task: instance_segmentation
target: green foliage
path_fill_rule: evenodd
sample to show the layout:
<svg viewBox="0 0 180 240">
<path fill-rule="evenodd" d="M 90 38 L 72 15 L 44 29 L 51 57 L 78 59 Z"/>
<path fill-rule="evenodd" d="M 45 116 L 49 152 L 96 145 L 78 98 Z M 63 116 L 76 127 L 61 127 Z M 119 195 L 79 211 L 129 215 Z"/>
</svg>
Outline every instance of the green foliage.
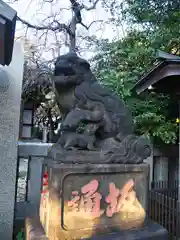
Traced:
<svg viewBox="0 0 180 240">
<path fill-rule="evenodd" d="M 123 98 L 131 110 L 132 112 L 137 133 L 142 135 L 143 134 L 152 138 L 156 142 L 162 142 L 167 144 L 176 143 L 177 139 L 178 126 L 176 125 L 175 120 L 177 116 L 177 108 L 175 107 L 172 115 L 169 110 L 173 103 L 169 96 L 164 96 L 161 94 L 157 94 L 153 92 L 146 92 L 140 96 L 138 96 L 131 91 L 132 88 L 142 74 L 152 67 L 155 60 L 155 52 L 157 48 L 164 50 L 166 46 L 168 46 L 167 42 L 159 42 L 155 41 L 151 34 L 146 31 L 137 31 L 135 30 L 128 33 L 128 35 L 124 38 L 115 42 L 110 43 L 106 42 L 98 45 L 97 50 L 97 54 L 93 59 L 95 73 L 102 83 L 110 88 Z"/>
<path fill-rule="evenodd" d="M 77 133 L 84 133 L 85 129 L 85 124 L 82 122 L 80 122 L 76 130 Z"/>
<path fill-rule="evenodd" d="M 101 54 L 96 55 L 94 59 L 96 62 L 96 71 L 101 80 L 103 75 L 103 82 L 111 87 L 116 91 L 117 85 L 116 83 L 116 88 L 114 88 L 114 79 L 116 79 L 119 84 L 119 88 L 117 90 L 121 88 L 123 83 L 125 87 L 124 91 L 125 90 L 124 94 L 129 96 L 129 90 L 127 93 L 126 90 L 131 88 L 135 83 L 140 76 L 149 65 L 151 65 L 154 60 L 155 50 L 156 49 L 152 48 L 147 36 L 146 33 L 135 31 L 129 33 L 127 37 L 123 39 L 116 42 L 106 44 L 104 48 L 102 45 L 99 49 Z"/>
<path fill-rule="evenodd" d="M 16 239 L 17 240 L 25 240 L 25 236 L 24 229 L 20 229 L 22 230 L 17 234 Z"/>
<path fill-rule="evenodd" d="M 136 125 L 137 133 L 139 133 L 141 135 L 143 134 L 149 137 L 153 137 L 156 141 L 154 142 L 158 142 L 158 140 L 167 144 L 174 143 L 176 144 L 178 127 L 174 121 L 167 120 L 162 114 L 160 115 L 158 115 L 152 112 L 146 112 L 148 113 L 144 113 L 141 115 L 136 116 L 134 121 Z"/>
<path fill-rule="evenodd" d="M 113 0 L 113 5 L 111 0 L 105 2 L 104 5 L 105 9 L 111 13 L 119 26 L 123 26 L 131 32 L 135 29 L 144 33 L 148 37 L 151 42 L 151 47 L 154 49 L 160 48 L 169 52 L 180 54 L 180 30 L 179 26 L 180 22 L 180 0 L 124 0 L 123 3 L 121 1 Z"/>
</svg>

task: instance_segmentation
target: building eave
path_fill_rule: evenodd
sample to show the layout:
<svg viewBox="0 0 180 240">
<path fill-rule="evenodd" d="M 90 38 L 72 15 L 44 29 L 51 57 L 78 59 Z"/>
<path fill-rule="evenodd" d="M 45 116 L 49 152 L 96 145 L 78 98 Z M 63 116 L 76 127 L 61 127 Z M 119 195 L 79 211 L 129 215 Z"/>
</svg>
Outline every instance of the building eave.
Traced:
<svg viewBox="0 0 180 240">
<path fill-rule="evenodd" d="M 137 94 L 139 94 L 143 92 L 149 88 L 151 86 L 152 86 L 161 80 L 165 79 L 167 77 L 172 76 L 176 76 L 180 75 L 180 59 L 168 59 L 170 60 L 165 60 L 160 62 L 154 67 L 149 70 L 134 86 L 132 90 L 132 91 L 136 91 Z"/>
</svg>

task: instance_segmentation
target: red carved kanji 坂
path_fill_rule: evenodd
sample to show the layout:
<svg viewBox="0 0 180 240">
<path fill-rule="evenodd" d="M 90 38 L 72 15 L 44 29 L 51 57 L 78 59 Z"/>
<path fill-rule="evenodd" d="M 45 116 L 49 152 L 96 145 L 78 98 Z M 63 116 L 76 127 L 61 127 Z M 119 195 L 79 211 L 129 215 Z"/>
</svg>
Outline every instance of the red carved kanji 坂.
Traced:
<svg viewBox="0 0 180 240">
<path fill-rule="evenodd" d="M 81 192 L 75 191 L 72 192 L 72 200 L 68 202 L 68 206 L 73 208 L 73 211 L 78 212 L 84 211 L 82 212 L 90 214 L 92 219 L 99 218 L 104 212 L 104 210 L 101 210 L 100 207 L 101 198 L 102 198 L 101 194 L 98 192 L 97 192 L 99 184 L 97 180 L 92 180 L 81 188 Z"/>
<path fill-rule="evenodd" d="M 119 211 L 124 211 L 125 209 L 129 210 L 128 209 L 133 203 L 136 197 L 136 195 L 135 191 L 133 191 L 134 184 L 134 180 L 131 179 L 125 184 L 121 190 L 117 189 L 114 183 L 110 183 L 109 186 L 109 194 L 105 199 L 108 204 L 109 204 L 106 210 L 106 214 L 108 217 L 112 217 L 114 213 L 121 212 Z"/>
<path fill-rule="evenodd" d="M 116 213 L 118 211 L 117 208 L 118 202 L 118 198 L 120 194 L 120 193 L 119 189 L 117 189 L 114 183 L 110 183 L 109 186 L 109 194 L 106 198 L 106 202 L 109 204 L 106 210 L 106 214 L 108 217 L 112 217 L 114 213 Z"/>
</svg>

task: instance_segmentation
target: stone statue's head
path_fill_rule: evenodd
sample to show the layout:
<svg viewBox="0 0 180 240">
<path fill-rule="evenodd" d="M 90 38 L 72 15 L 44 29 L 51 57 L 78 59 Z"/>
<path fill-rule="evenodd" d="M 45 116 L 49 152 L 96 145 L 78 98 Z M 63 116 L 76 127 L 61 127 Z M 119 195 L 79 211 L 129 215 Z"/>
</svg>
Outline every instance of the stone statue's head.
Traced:
<svg viewBox="0 0 180 240">
<path fill-rule="evenodd" d="M 54 78 L 55 85 L 58 85 L 58 88 L 62 87 L 63 88 L 79 84 L 87 78 L 88 74 L 91 74 L 90 65 L 87 61 L 79 57 L 78 57 L 76 53 L 69 53 L 58 57 L 55 63 Z"/>
</svg>

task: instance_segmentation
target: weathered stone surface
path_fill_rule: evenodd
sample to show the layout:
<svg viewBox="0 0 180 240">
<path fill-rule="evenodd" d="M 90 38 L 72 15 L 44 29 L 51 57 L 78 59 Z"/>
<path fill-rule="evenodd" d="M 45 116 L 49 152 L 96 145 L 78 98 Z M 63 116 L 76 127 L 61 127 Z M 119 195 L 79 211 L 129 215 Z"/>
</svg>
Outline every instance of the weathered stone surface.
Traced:
<svg viewBox="0 0 180 240">
<path fill-rule="evenodd" d="M 7 68 L 7 66 L 4 67 L 0 66 L 1 71 L 0 72 L 0 126 L 1 124 L 0 133 L 0 157 L 1 155 L 0 164 L 0 238 L 4 240 L 12 239 L 13 229 L 14 214 L 15 194 L 16 181 L 17 161 L 17 145 L 19 130 L 20 103 L 21 101 L 21 92 L 23 73 L 24 58 L 22 45 L 21 42 L 16 41 L 14 44 L 13 56 L 11 64 Z"/>
<path fill-rule="evenodd" d="M 148 220 L 144 227 L 137 230 L 138 229 L 134 229 L 130 231 L 122 231 L 117 233 L 111 234 L 105 236 L 97 237 L 93 237 L 87 240 L 117 240 L 121 239 L 126 240 L 167 240 L 169 239 L 167 230 L 165 229 L 160 225 L 156 223 Z"/>
<path fill-rule="evenodd" d="M 104 235 L 96 236 L 88 238 L 85 239 L 87 240 L 117 240 L 121 239 L 126 240 L 167 240 L 169 239 L 167 230 L 163 228 L 163 227 L 156 223 L 151 221 L 147 221 L 142 228 L 138 229 L 127 230 L 123 231 L 119 231 L 115 233 L 112 233 Z M 28 219 L 28 221 L 26 221 L 26 239 L 29 240 L 48 240 L 48 238 L 43 234 L 45 234 L 41 224 L 40 224 L 39 220 L 35 219 Z"/>
<path fill-rule="evenodd" d="M 48 239 L 45 234 L 45 232 L 40 222 L 39 218 L 35 217 L 33 218 L 27 218 L 25 224 L 26 240 L 48 240 Z"/>
<path fill-rule="evenodd" d="M 69 53 L 58 58 L 55 64 L 54 83 L 56 97 L 62 117 L 61 130 L 59 141 L 50 151 L 63 151 L 63 149 L 70 150 L 74 149 L 99 151 L 101 155 L 101 160 L 107 161 L 113 163 L 142 163 L 144 159 L 150 156 L 151 151 L 149 143 L 146 139 L 133 135 L 133 124 L 132 117 L 124 103 L 121 99 L 99 83 L 91 71 L 89 63 L 85 60 L 80 58 L 74 53 Z"/>
<path fill-rule="evenodd" d="M 143 225 L 145 217 L 145 210 L 147 206 L 148 174 L 148 165 L 144 164 L 133 165 L 117 164 L 63 164 L 52 161 L 49 165 L 49 191 L 46 199 L 41 201 L 41 221 L 44 227 L 47 236 L 50 240 L 69 239 L 76 239 L 85 238 L 97 235 L 105 234 L 125 229 L 130 229 L 134 227 L 139 228 Z M 73 196 L 71 195 L 77 191 L 79 195 L 73 197 L 81 196 L 77 203 L 78 209 L 74 209 L 71 205 Z M 121 192 L 128 200 L 124 200 L 123 206 L 120 211 L 117 204 L 120 204 Z M 129 180 L 135 182 L 135 186 L 130 189 L 128 189 Z M 99 199 L 99 209 L 93 208 L 98 202 L 98 197 Z M 90 187 L 89 193 L 84 191 Z"/>
<path fill-rule="evenodd" d="M 99 151 L 90 151 L 74 149 L 73 151 L 68 150 L 64 149 L 57 143 L 52 146 L 48 154 L 49 160 L 50 161 L 53 159 L 54 162 L 63 163 L 89 163 L 93 164 L 98 163 L 111 163 L 132 164 L 137 163 L 135 164 L 141 163 L 142 159 L 142 157 L 138 156 L 138 155 L 136 151 L 136 143 L 134 140 L 134 148 L 133 146 L 129 147 L 127 147 L 128 144 L 124 145 L 124 143 L 120 144 L 119 143 L 115 149 L 115 145 L 112 153 L 109 150 L 109 145 L 111 148 L 112 144 L 108 145 L 108 140 L 110 141 L 113 139 L 108 139 L 105 146 Z M 128 137 L 125 141 L 128 143 Z M 137 141 L 137 146 L 138 144 L 138 139 Z M 148 149 L 148 144 L 147 147 Z"/>
</svg>

